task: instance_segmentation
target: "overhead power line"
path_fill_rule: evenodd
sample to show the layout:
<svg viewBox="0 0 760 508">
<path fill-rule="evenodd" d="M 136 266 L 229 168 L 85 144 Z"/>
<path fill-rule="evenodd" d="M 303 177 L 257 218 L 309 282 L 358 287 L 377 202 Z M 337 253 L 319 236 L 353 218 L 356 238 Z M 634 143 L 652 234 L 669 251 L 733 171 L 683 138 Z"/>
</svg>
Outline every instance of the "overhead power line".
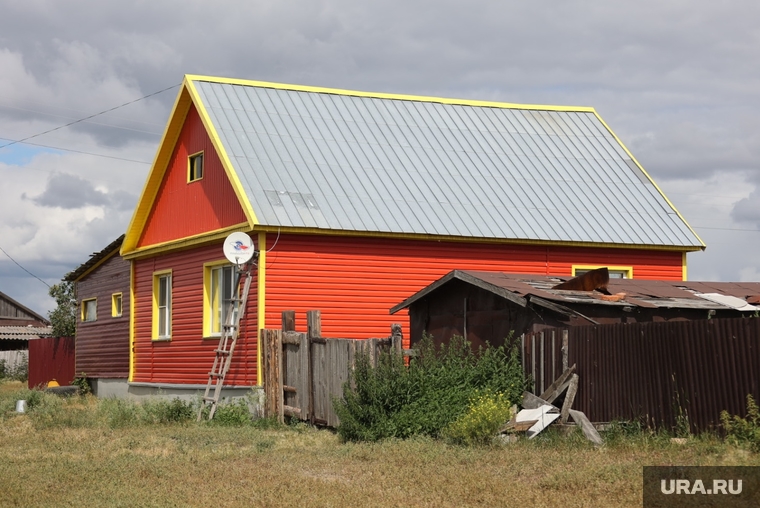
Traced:
<svg viewBox="0 0 760 508">
<path fill-rule="evenodd" d="M 57 150 L 88 155 L 112 159 L 125 161 L 149 165 L 151 162 L 125 158 L 116 156 L 101 154 L 90 152 L 47 145 L 37 143 L 33 143 L 25 141 L 23 144 L 28 145 L 35 146 Z M 48 172 L 53 173 L 56 171 L 49 171 Z M 1 139 L 8 139 L 6 138 L 0 138 Z M 31 168 L 34 169 L 40 169 L 38 168 Z"/>
<path fill-rule="evenodd" d="M 49 133 L 93 118 L 143 100 L 179 86 L 182 84 L 180 83 L 171 86 L 158 91 L 119 105 L 71 122 L 18 140 L 14 140 L 4 145 L 0 145 L 0 149 L 19 143 L 23 143 L 30 139 L 44 135 Z"/>
<path fill-rule="evenodd" d="M 44 284 L 50 289 L 50 285 L 39 277 L 28 270 L 20 264 L 13 258 L 1 247 L 0 246 L 0 251 L 1 251 L 14 263 L 27 273 L 35 278 Z"/>
</svg>

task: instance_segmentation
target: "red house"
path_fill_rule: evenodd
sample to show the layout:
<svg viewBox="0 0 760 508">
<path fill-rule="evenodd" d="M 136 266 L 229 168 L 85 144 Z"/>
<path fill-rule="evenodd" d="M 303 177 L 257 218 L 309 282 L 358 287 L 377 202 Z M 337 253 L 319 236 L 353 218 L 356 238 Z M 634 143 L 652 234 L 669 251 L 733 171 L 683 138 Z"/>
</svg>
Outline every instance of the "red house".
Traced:
<svg viewBox="0 0 760 508">
<path fill-rule="evenodd" d="M 354 338 L 388 336 L 390 323 L 405 319 L 388 313 L 390 308 L 453 269 L 568 275 L 599 266 L 609 266 L 613 276 L 680 280 L 686 277 L 686 253 L 706 247 L 639 164 L 592 108 L 525 105 L 362 92 L 186 75 L 120 253 L 131 262 L 130 390 L 197 390 L 205 385 L 219 338 L 220 302 L 231 295 L 232 268 L 222 254 L 222 240 L 233 231 L 249 233 L 261 254 L 227 385 L 245 390 L 261 384 L 261 359 L 257 339 L 260 328 L 279 326 L 281 311 L 321 309 L 324 336 Z"/>
</svg>

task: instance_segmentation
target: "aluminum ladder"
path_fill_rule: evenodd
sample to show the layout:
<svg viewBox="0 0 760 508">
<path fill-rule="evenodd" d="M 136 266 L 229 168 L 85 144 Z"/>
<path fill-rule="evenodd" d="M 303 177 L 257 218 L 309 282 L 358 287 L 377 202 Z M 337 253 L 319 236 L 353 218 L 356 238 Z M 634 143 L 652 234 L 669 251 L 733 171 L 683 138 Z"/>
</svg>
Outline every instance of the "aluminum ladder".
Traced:
<svg viewBox="0 0 760 508">
<path fill-rule="evenodd" d="M 255 263 L 251 262 L 244 273 L 238 266 L 234 288 L 239 288 L 241 276 L 246 275 L 242 297 L 229 299 L 225 323 L 222 328 L 222 333 L 218 347 L 214 350 L 215 357 L 198 413 L 197 421 L 202 421 L 204 410 L 209 404 L 208 420 L 212 419 L 218 406 L 225 378 L 230 368 L 233 354 L 239 334 L 240 322 L 244 315 L 252 279 L 252 269 Z M 210 394 L 213 385 L 214 389 L 212 396 Z"/>
</svg>

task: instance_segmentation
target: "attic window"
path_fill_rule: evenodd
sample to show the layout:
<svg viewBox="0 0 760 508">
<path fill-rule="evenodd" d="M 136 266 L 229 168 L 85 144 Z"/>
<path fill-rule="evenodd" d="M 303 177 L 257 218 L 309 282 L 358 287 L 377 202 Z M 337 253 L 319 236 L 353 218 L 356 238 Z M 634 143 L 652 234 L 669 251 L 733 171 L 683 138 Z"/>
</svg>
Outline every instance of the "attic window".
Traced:
<svg viewBox="0 0 760 508">
<path fill-rule="evenodd" d="M 189 156 L 188 165 L 188 182 L 191 182 L 199 180 L 203 178 L 203 173 L 204 169 L 203 164 L 203 151 Z"/>
</svg>

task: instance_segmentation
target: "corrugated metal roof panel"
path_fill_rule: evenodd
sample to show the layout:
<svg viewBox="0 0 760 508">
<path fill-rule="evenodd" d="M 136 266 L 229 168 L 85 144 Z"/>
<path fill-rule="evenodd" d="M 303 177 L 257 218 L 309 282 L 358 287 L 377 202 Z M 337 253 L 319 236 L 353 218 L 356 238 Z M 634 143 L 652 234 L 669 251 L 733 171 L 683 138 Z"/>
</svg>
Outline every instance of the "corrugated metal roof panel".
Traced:
<svg viewBox="0 0 760 508">
<path fill-rule="evenodd" d="M 204 106 L 239 176 L 251 205 L 263 225 L 372 232 L 394 232 L 452 236 L 689 247 L 702 247 L 701 243 L 592 111 L 550 111 L 441 103 L 409 99 L 390 99 L 222 83 L 198 79 L 194 82 Z"/>
</svg>

